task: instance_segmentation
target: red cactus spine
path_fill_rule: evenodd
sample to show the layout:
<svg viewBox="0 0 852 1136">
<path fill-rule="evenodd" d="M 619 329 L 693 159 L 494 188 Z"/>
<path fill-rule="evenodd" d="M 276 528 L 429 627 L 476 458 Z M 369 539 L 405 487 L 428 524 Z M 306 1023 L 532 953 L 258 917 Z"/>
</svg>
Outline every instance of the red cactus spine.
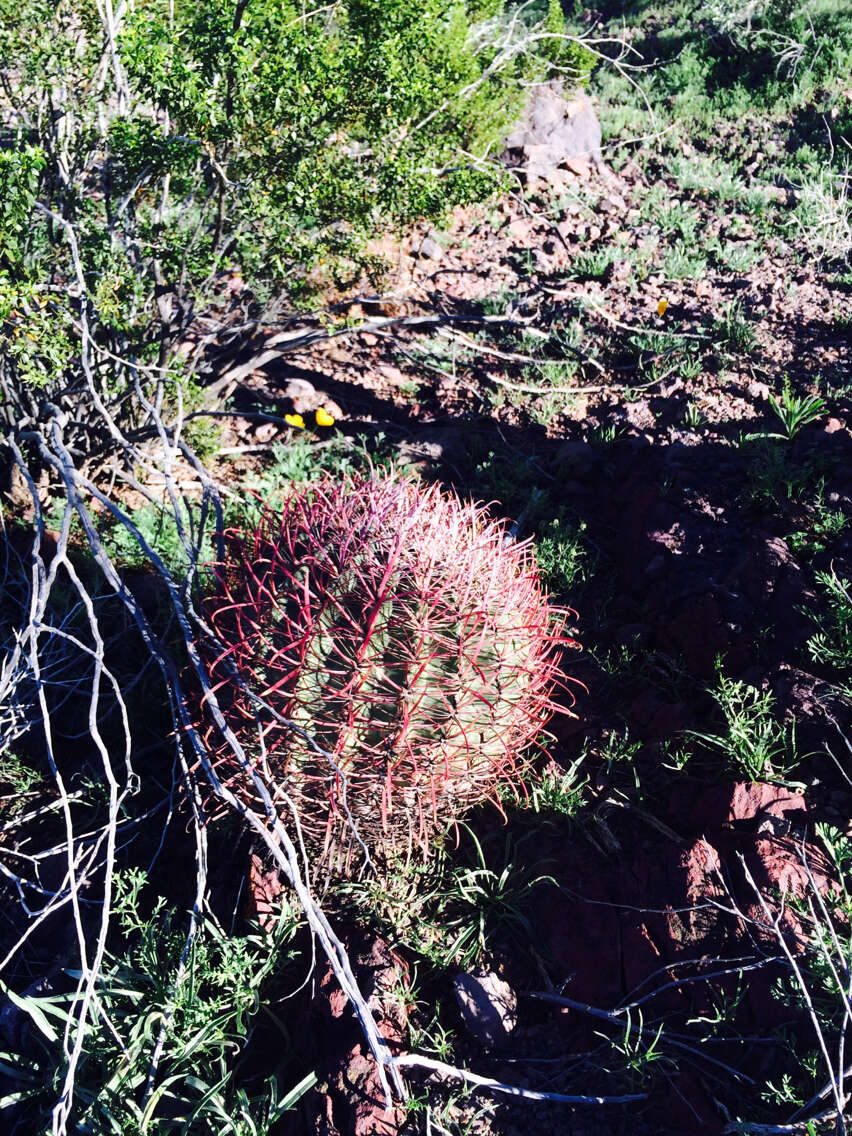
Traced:
<svg viewBox="0 0 852 1136">
<path fill-rule="evenodd" d="M 228 719 L 255 763 L 296 808 L 304 832 L 316 848 L 344 853 L 352 844 L 351 821 L 368 845 L 385 848 L 403 838 L 426 846 L 431 833 L 517 775 L 557 706 L 551 698 L 568 683 L 560 667 L 565 621 L 548 606 L 529 545 L 508 542 L 504 525 L 487 519 L 484 509 L 395 475 L 293 488 L 280 511 L 266 513 L 254 533 L 227 532 L 228 559 L 214 568 L 214 583 L 203 610 L 223 649 L 208 662 Z M 275 716 L 257 712 L 243 684 L 284 718 L 303 728 L 325 752 L 325 757 Z M 236 780 L 242 773 L 224 746 L 214 754 L 220 776 Z"/>
</svg>

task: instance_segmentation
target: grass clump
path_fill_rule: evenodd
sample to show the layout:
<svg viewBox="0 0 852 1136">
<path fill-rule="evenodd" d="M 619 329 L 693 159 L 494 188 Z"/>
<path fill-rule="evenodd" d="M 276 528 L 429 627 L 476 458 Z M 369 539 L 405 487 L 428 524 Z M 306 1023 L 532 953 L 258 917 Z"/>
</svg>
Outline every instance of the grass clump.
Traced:
<svg viewBox="0 0 852 1136">
<path fill-rule="evenodd" d="M 415 859 L 396 857 L 379 874 L 362 882 L 348 882 L 337 885 L 336 894 L 345 905 L 353 904 L 362 917 L 365 910 L 371 911 L 380 928 L 438 972 L 457 967 L 465 971 L 484 962 L 500 943 L 528 948 L 536 938 L 528 916 L 536 889 L 551 878 L 538 872 L 519 845 L 508 835 L 495 853 L 492 841 L 481 841 L 470 826 L 462 823 L 456 837 L 462 841 L 461 851 L 451 857 L 447 840 L 436 842 L 428 863 Z"/>
<path fill-rule="evenodd" d="M 535 539 L 536 556 L 543 580 L 550 591 L 559 596 L 576 597 L 589 582 L 593 573 L 594 555 L 586 539 L 587 524 L 583 521 L 573 525 L 566 521 L 552 519 L 550 523 L 541 527 Z"/>
<path fill-rule="evenodd" d="M 819 628 L 808 641 L 808 651 L 813 661 L 834 670 L 841 678 L 848 690 L 852 691 L 852 585 L 833 569 L 816 573 L 823 603 L 819 610 L 811 610 L 809 614 Z"/>
<path fill-rule="evenodd" d="M 245 1046 L 257 1061 L 249 1040 L 260 1024 L 260 995 L 293 958 L 292 940 L 298 922 L 289 917 L 279 920 L 274 934 L 225 935 L 213 920 L 203 919 L 189 942 L 162 897 L 151 902 L 144 873 L 134 869 L 113 877 L 117 940 L 108 954 L 96 987 L 100 1012 L 90 1025 L 86 1057 L 77 1075 L 71 1107 L 81 1128 L 98 1136 L 136 1131 L 165 1135 L 182 1131 L 219 1136 L 224 1131 L 260 1136 L 315 1083 L 316 1077 L 285 1079 L 288 1066 L 298 1069 L 289 1037 L 272 1014 L 263 1020 L 270 1029 L 278 1056 L 239 1074 Z M 15 996 L 15 1003 L 32 1022 L 38 1050 L 30 1055 L 2 1055 L 8 1071 L 10 1065 L 20 1087 L 14 1102 L 18 1125 L 29 1124 L 28 1132 L 47 1131 L 63 1077 L 62 1035 L 75 1001 L 76 972 L 62 975 L 67 992 Z"/>
<path fill-rule="evenodd" d="M 852 250 L 852 196 L 849 191 L 852 174 L 848 165 L 841 170 L 823 168 L 807 177 L 797 189 L 797 208 L 793 218 L 805 247 L 814 259 L 826 263 L 848 263 Z"/>
<path fill-rule="evenodd" d="M 720 317 L 716 322 L 714 328 L 717 343 L 723 348 L 735 353 L 748 354 L 757 346 L 757 335 L 754 324 L 748 317 L 740 301 L 734 300 L 725 306 Z"/>
<path fill-rule="evenodd" d="M 770 692 L 760 690 L 742 681 L 728 678 L 717 665 L 717 685 L 709 691 L 725 719 L 725 731 L 721 733 L 702 733 L 690 731 L 691 735 L 724 757 L 736 772 L 751 781 L 768 780 L 783 780 L 791 770 L 799 764 L 801 757 L 796 753 L 794 728 L 779 724 L 773 716 L 774 698 Z"/>
</svg>

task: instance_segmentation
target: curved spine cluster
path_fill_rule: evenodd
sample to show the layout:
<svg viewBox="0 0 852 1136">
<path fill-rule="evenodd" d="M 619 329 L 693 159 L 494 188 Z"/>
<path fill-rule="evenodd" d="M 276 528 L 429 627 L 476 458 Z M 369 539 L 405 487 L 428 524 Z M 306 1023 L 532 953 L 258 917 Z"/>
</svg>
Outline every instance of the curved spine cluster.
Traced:
<svg viewBox="0 0 852 1136">
<path fill-rule="evenodd" d="M 483 508 L 396 475 L 295 486 L 278 512 L 267 511 L 254 532 L 226 532 L 227 559 L 214 567 L 214 582 L 203 609 L 222 649 L 209 661 L 217 693 L 248 752 L 295 808 L 308 841 L 326 853 L 350 848 L 353 822 L 367 846 L 384 847 L 403 838 L 426 847 L 431 833 L 517 776 L 554 711 L 566 709 L 552 699 L 568 682 L 561 668 L 565 616 L 548 606 L 529 543 L 511 543 L 504 525 L 489 519 Z M 239 777 L 224 746 L 217 756 L 219 776 Z M 251 690 L 276 713 L 258 714 Z M 282 719 L 296 724 L 318 744 L 318 749 Z"/>
</svg>

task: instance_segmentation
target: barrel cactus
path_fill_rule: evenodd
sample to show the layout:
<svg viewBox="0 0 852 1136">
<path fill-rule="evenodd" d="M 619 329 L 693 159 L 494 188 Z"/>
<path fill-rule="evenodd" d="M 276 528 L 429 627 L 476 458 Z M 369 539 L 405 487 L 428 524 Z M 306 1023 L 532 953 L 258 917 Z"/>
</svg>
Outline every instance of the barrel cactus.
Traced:
<svg viewBox="0 0 852 1136">
<path fill-rule="evenodd" d="M 327 861 L 345 864 L 354 844 L 353 826 L 368 847 L 385 852 L 414 843 L 426 849 L 430 836 L 470 806 L 497 795 L 501 783 L 516 779 L 554 710 L 561 709 L 552 699 L 568 682 L 561 668 L 565 617 L 548 606 L 529 543 L 513 543 L 503 524 L 489 519 L 483 508 L 397 475 L 374 475 L 293 487 L 279 510 L 266 512 L 255 530 L 226 532 L 226 561 L 215 565 L 203 612 L 219 643 L 207 659 L 223 712 L 254 763 L 297 814 L 307 843 Z M 218 775 L 234 785 L 244 773 L 226 746 L 212 748 Z M 247 688 L 270 708 L 259 711 Z"/>
</svg>

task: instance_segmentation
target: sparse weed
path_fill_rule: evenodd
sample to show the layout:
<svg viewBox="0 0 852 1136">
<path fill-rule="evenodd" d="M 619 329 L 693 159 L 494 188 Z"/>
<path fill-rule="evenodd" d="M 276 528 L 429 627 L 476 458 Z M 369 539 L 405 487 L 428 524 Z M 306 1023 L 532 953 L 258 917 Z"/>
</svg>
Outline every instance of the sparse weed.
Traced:
<svg viewBox="0 0 852 1136">
<path fill-rule="evenodd" d="M 337 894 L 353 903 L 363 919 L 364 910 L 372 912 L 385 932 L 440 970 L 454 965 L 467 970 L 479 963 L 496 943 L 507 938 L 523 948 L 535 938 L 527 913 L 533 891 L 551 877 L 535 874 L 535 865 L 521 862 L 517 846 L 508 835 L 494 867 L 487 857 L 482 843 L 472 829 L 462 822 L 456 835 L 465 834 L 463 858 L 469 862 L 453 863 L 448 852 L 449 833 L 443 845 L 435 845 L 429 863 L 397 858 L 379 876 L 336 884 Z"/>
<path fill-rule="evenodd" d="M 845 683 L 852 687 L 852 585 L 833 568 L 829 571 L 817 572 L 817 578 L 822 594 L 822 604 L 819 610 L 811 610 L 809 614 L 819 630 L 808 640 L 808 650 L 812 659 L 819 664 L 835 669 Z"/>
<path fill-rule="evenodd" d="M 8 800 L 9 804 L 2 808 L 3 817 L 8 821 L 11 811 L 15 811 L 24 805 L 24 800 L 42 780 L 41 776 L 33 767 L 32 762 L 5 747 L 2 751 L 2 764 L 0 764 L 0 787 L 4 792 L 0 800 Z"/>
<path fill-rule="evenodd" d="M 533 876 L 531 868 L 514 864 L 516 853 L 509 838 L 505 843 L 502 867 L 498 872 L 487 865 L 481 843 L 472 831 L 467 829 L 475 847 L 475 860 L 473 866 L 457 868 L 453 871 L 446 888 L 438 897 L 441 924 L 447 934 L 448 941 L 445 947 L 444 964 L 454 963 L 467 970 L 481 960 L 495 939 L 508 936 L 521 944 L 531 944 L 535 935 L 526 913 L 534 888 L 545 882 L 554 882 L 551 877 L 544 875 Z"/>
<path fill-rule="evenodd" d="M 800 503 L 810 497 L 824 481 L 827 464 L 816 455 L 797 456 L 788 445 L 785 438 L 762 433 L 743 435 L 740 445 L 747 451 L 748 463 L 741 500 L 745 505 L 785 509 L 790 503 Z"/>
<path fill-rule="evenodd" d="M 798 1115 L 820 1108 L 814 1119 L 803 1122 L 802 1131 L 815 1136 L 844 1136 L 848 1131 L 842 1089 L 846 1063 L 845 1036 L 850 1013 L 849 982 L 849 962 L 852 957 L 850 875 L 852 868 L 852 842 L 838 828 L 819 821 L 814 826 L 816 837 L 831 867 L 832 881 L 825 889 L 815 881 L 815 856 L 803 841 L 799 850 L 800 869 L 808 882 L 802 894 L 791 894 L 788 901 L 800 928 L 794 954 L 783 946 L 782 934 L 792 938 L 775 920 L 772 932 L 788 961 L 790 975 L 775 982 L 773 992 L 780 1004 L 794 1007 L 810 1020 L 810 1036 L 796 1043 L 791 1036 L 788 1064 L 792 1071 L 785 1071 L 776 1082 L 770 1082 L 762 1098 L 771 1104 L 782 1101 Z M 769 930 L 773 913 L 757 892 L 765 923 Z M 824 1108 L 825 1098 L 834 1103 L 837 1110 Z"/>
<path fill-rule="evenodd" d="M 589 436 L 590 441 L 593 445 L 606 446 L 612 445 L 618 438 L 626 435 L 626 427 L 621 424 L 611 422 L 596 426 L 592 429 Z"/>
<path fill-rule="evenodd" d="M 288 1089 L 281 1082 L 283 1072 L 294 1059 L 286 1032 L 279 1030 L 280 1057 L 242 1081 L 238 1061 L 259 1016 L 261 986 L 293 958 L 289 946 L 297 925 L 294 920 L 281 920 L 274 935 L 226 936 L 212 920 L 205 920 L 192 942 L 184 967 L 179 962 L 185 939 L 161 897 L 144 913 L 145 875 L 132 871 L 116 875 L 114 910 L 126 944 L 109 956 L 97 988 L 97 1010 L 86 1025 L 89 1044 L 74 1087 L 79 1129 L 95 1133 L 174 1132 L 180 1124 L 183 1131 L 218 1136 L 225 1130 L 241 1136 L 262 1136 L 317 1080 L 312 1073 Z M 29 1057 L 6 1053 L 1 1056 L 7 1071 L 13 1068 L 20 1087 L 16 1102 L 33 1124 L 29 1131 L 42 1131 L 59 1092 L 64 1068 L 62 1034 L 74 1008 L 77 971 L 63 977 L 71 992 L 15 997 L 33 1024 L 33 1039 L 42 1051 Z M 223 1116 L 229 1119 L 230 1128 L 222 1129 Z M 154 1055 L 162 1031 L 162 1049 Z M 156 1082 L 147 1080 L 156 1071 Z"/>
<path fill-rule="evenodd" d="M 654 187 L 646 193 L 640 208 L 640 215 L 659 229 L 663 236 L 677 238 L 688 243 L 693 241 L 699 224 L 699 214 L 688 205 L 676 200 L 672 202 L 661 187 Z"/>
<path fill-rule="evenodd" d="M 594 565 L 594 555 L 584 537 L 587 527 L 585 522 L 581 521 L 575 525 L 555 519 L 540 530 L 535 542 L 538 565 L 548 590 L 560 596 L 571 598 L 589 581 Z"/>
<path fill-rule="evenodd" d="M 804 427 L 811 424 L 825 414 L 827 409 L 825 401 L 819 396 L 797 396 L 793 393 L 788 376 L 785 376 L 782 391 L 777 399 L 773 394 L 768 395 L 770 405 L 782 424 L 783 434 L 773 436 L 791 439 Z"/>
<path fill-rule="evenodd" d="M 413 1048 L 444 1061 L 451 1059 L 455 1042 L 455 1036 L 452 1030 L 444 1025 L 440 1020 L 436 1010 L 425 1024 L 412 1024 L 410 1039 Z"/>
<path fill-rule="evenodd" d="M 615 768 L 621 766 L 631 767 L 641 747 L 641 743 L 630 741 L 629 734 L 626 729 L 623 734 L 613 731 L 608 734 L 605 745 L 595 751 L 598 757 L 603 758 L 608 773 L 612 773 Z"/>
<path fill-rule="evenodd" d="M 728 678 L 717 664 L 717 685 L 709 691 L 721 711 L 726 723 L 726 732 L 719 734 L 701 733 L 689 730 L 690 735 L 723 755 L 734 769 L 752 781 L 765 780 L 782 780 L 802 759 L 796 752 L 794 727 L 780 724 L 773 718 L 774 698 L 770 692 L 760 690 L 741 681 Z"/>
<path fill-rule="evenodd" d="M 566 392 L 550 395 L 538 396 L 530 408 L 532 420 L 544 426 L 552 426 L 559 417 L 564 415 L 570 417 L 574 416 L 577 412 L 578 407 L 583 406 L 578 397 Z M 559 381 L 556 377 L 551 376 L 552 381 Z"/>
<path fill-rule="evenodd" d="M 604 279 L 610 271 L 615 260 L 616 252 L 614 248 L 605 245 L 597 249 L 578 253 L 572 260 L 569 272 L 571 278 L 579 281 Z"/>
<path fill-rule="evenodd" d="M 305 435 L 273 447 L 271 458 L 261 469 L 244 480 L 239 494 L 231 494 L 225 501 L 225 525 L 246 524 L 250 518 L 258 516 L 263 506 L 274 506 L 292 484 L 312 481 L 323 474 L 342 475 L 346 470 L 386 469 L 391 463 L 391 451 L 382 433 L 370 438 L 363 435 L 354 440 L 344 436 L 333 437 L 328 443 L 314 441 Z M 190 567 L 190 558 L 179 531 L 174 510 L 155 504 L 147 504 L 129 512 L 129 517 L 144 542 L 162 559 L 169 571 L 178 577 L 185 575 Z M 142 567 L 148 564 L 148 558 L 133 531 L 109 519 L 102 534 L 105 548 L 118 564 Z M 193 544 L 201 512 L 195 504 L 181 504 L 181 523 Z M 208 516 L 208 529 L 201 547 L 201 563 L 213 559 L 212 522 Z"/>
<path fill-rule="evenodd" d="M 852 193 L 849 188 L 852 181 L 852 172 L 848 166 L 841 172 L 820 166 L 819 172 L 805 180 L 797 190 L 798 204 L 793 219 L 803 242 L 812 256 L 824 261 L 847 261 L 852 253 Z"/>
<path fill-rule="evenodd" d="M 425 1092 L 412 1098 L 406 1106 L 406 1116 L 422 1118 L 422 1125 L 416 1129 L 430 1136 L 473 1136 L 479 1132 L 492 1130 L 496 1106 L 494 1101 L 475 1097 L 475 1086 L 463 1084 L 451 1090 L 445 1086 L 440 1094 Z M 432 1041 L 428 1032 L 424 1032 L 418 1047 L 442 1060 L 451 1060 L 453 1040 L 450 1031 L 446 1031 L 446 1040 Z M 436 1023 L 432 1028 L 432 1036 L 443 1027 Z"/>
<path fill-rule="evenodd" d="M 690 429 L 698 429 L 704 421 L 703 415 L 694 400 L 687 403 L 683 414 L 682 421 L 685 426 Z"/>
<path fill-rule="evenodd" d="M 680 377 L 685 381 L 693 380 L 701 374 L 703 369 L 703 364 L 700 355 L 692 353 L 685 353 L 679 361 L 678 372 Z"/>
<path fill-rule="evenodd" d="M 190 558 L 179 531 L 174 511 L 163 506 L 152 504 L 147 504 L 130 513 L 130 519 L 144 541 L 161 559 L 170 571 L 177 577 L 184 576 L 190 568 Z M 104 546 L 116 563 L 120 563 L 126 566 L 143 567 L 148 564 L 148 558 L 135 534 L 121 523 L 110 523 L 103 535 Z M 198 509 L 184 504 L 181 508 L 182 515 L 181 520 L 187 533 L 192 534 L 198 519 Z M 206 542 L 207 555 L 204 559 L 212 558 L 212 545 L 208 534 Z"/>
<path fill-rule="evenodd" d="M 679 742 L 670 742 L 664 745 L 663 750 L 664 755 L 668 760 L 663 762 L 665 767 L 672 770 L 677 773 L 681 773 L 685 768 L 692 756 L 690 747 Z"/>
<path fill-rule="evenodd" d="M 682 350 L 682 340 L 677 336 L 665 331 L 653 330 L 648 330 L 632 333 L 629 337 L 629 344 L 639 352 L 660 356 Z"/>
<path fill-rule="evenodd" d="M 716 161 L 712 156 L 699 154 L 688 157 L 681 155 L 674 155 L 670 164 L 670 172 L 684 192 L 696 192 L 704 196 L 713 197 L 722 202 L 738 201 L 744 198 L 748 192 L 746 184 L 721 163 Z"/>
<path fill-rule="evenodd" d="M 573 357 L 561 359 L 543 359 L 539 362 L 526 365 L 522 370 L 523 381 L 542 386 L 545 390 L 547 385 L 560 386 L 567 385 L 579 370 L 579 364 Z M 551 400 L 559 398 L 559 395 L 545 396 Z"/>
<path fill-rule="evenodd" d="M 718 256 L 723 266 L 735 273 L 741 274 L 747 272 L 759 262 L 762 254 L 756 244 L 749 242 L 735 242 L 729 241 L 719 248 Z"/>
<path fill-rule="evenodd" d="M 699 278 L 707 271 L 707 260 L 705 256 L 684 241 L 678 240 L 676 244 L 667 250 L 662 263 L 662 272 L 670 280 L 674 281 Z"/>
<path fill-rule="evenodd" d="M 842 510 L 828 508 L 823 499 L 823 486 L 817 493 L 810 516 L 807 530 L 799 530 L 788 534 L 787 540 L 792 550 L 800 555 L 812 557 L 825 550 L 850 526 L 850 519 Z"/>
<path fill-rule="evenodd" d="M 720 345 L 728 350 L 744 354 L 750 353 L 757 344 L 757 334 L 754 326 L 747 316 L 740 301 L 733 301 L 724 307 L 721 317 L 715 323 L 714 330 Z"/>
<path fill-rule="evenodd" d="M 631 1074 L 635 1084 L 640 1085 L 652 1074 L 652 1067 L 662 1063 L 674 1072 L 677 1067 L 671 1056 L 664 1052 L 661 1045 L 661 1040 L 663 1033 L 663 1023 L 659 1025 L 654 1036 L 649 1036 L 653 1032 L 645 1028 L 644 1019 L 641 1008 L 624 1012 L 624 1032 L 621 1038 L 612 1040 L 613 1049 L 622 1055 L 627 1073 Z"/>
<path fill-rule="evenodd" d="M 584 791 L 588 781 L 587 777 L 579 778 L 580 769 L 584 762 L 584 756 L 575 759 L 564 774 L 545 772 L 539 780 L 534 781 L 529 785 L 527 807 L 537 814 L 549 814 L 573 819 L 582 807 L 584 799 Z"/>
</svg>

